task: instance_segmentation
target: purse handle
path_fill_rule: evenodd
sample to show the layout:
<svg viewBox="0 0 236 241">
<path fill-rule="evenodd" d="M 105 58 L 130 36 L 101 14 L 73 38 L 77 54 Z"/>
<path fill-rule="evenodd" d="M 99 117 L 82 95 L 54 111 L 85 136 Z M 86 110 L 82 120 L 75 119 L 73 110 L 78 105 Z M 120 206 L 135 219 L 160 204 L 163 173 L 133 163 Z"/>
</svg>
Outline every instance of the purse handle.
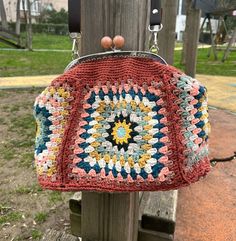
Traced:
<svg viewBox="0 0 236 241">
<path fill-rule="evenodd" d="M 81 0 L 68 0 L 68 12 L 69 32 L 72 33 L 80 33 L 81 29 Z M 154 26 L 159 25 L 160 27 L 161 23 L 162 17 L 161 0 L 151 0 L 150 9 L 150 24 L 149 28 L 151 28 Z"/>
<path fill-rule="evenodd" d="M 72 60 L 67 66 L 64 71 L 66 71 L 70 69 L 79 63 L 90 59 L 99 54 L 93 54 L 86 56 L 80 57 L 79 52 L 79 38 L 80 40 L 79 34 L 81 30 L 81 0 L 68 0 L 69 29 L 70 35 L 73 41 L 72 50 Z M 124 53 L 116 53 L 119 56 L 125 54 L 127 55 L 138 56 L 142 55 L 147 56 L 161 63 L 166 65 L 168 63 L 164 59 L 157 54 L 159 49 L 157 42 L 157 34 L 162 28 L 161 20 L 162 18 L 161 0 L 151 0 L 150 9 L 150 23 L 148 29 L 153 35 L 153 44 L 151 48 L 150 47 L 150 52 L 128 51 L 121 51 Z M 100 58 L 110 54 L 112 52 L 99 53 Z M 113 55 L 116 54 L 112 50 Z"/>
</svg>

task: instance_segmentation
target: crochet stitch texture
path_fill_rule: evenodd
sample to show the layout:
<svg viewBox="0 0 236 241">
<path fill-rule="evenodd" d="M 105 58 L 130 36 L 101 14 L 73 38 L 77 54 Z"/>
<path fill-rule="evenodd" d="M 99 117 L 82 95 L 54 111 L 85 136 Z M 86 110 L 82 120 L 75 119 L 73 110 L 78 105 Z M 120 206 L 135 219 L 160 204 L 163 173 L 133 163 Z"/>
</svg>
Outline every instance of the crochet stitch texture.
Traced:
<svg viewBox="0 0 236 241">
<path fill-rule="evenodd" d="M 34 112 L 38 128 L 36 137 L 35 160 L 39 182 L 43 188 L 67 191 L 73 190 L 116 191 L 152 191 L 176 189 L 197 181 L 210 170 L 207 141 L 209 132 L 208 113 L 206 89 L 197 80 L 187 76 L 175 68 L 161 64 L 151 59 L 142 57 L 109 57 L 86 61 L 74 67 L 55 80 L 37 97 L 34 107 Z"/>
</svg>

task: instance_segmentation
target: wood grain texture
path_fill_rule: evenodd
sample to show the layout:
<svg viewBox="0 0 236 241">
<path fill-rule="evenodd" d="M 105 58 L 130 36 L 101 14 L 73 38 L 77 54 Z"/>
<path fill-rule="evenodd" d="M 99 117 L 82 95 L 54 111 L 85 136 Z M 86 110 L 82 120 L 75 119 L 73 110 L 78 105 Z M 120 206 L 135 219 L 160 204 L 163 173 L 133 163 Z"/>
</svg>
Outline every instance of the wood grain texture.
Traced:
<svg viewBox="0 0 236 241">
<path fill-rule="evenodd" d="M 176 215 L 177 201 L 178 191 L 174 190 L 174 191 L 145 192 L 143 195 L 142 200 L 140 204 L 140 211 L 142 218 L 141 223 L 141 227 L 144 229 L 170 234 L 174 234 L 175 228 Z"/>
<path fill-rule="evenodd" d="M 173 235 L 163 233 L 149 230 L 145 229 L 144 229 L 140 227 L 139 230 L 138 237 L 138 241 L 173 241 L 174 239 Z"/>
<path fill-rule="evenodd" d="M 71 231 L 72 235 L 79 237 L 81 237 L 81 221 L 82 217 L 81 214 L 82 210 L 81 203 L 81 199 L 82 197 L 81 192 L 76 192 L 73 196 L 69 201 L 70 213 L 70 221 Z"/>
<path fill-rule="evenodd" d="M 185 73 L 191 77 L 195 77 L 196 73 L 197 53 L 199 37 L 200 29 L 200 24 L 201 10 L 196 8 L 192 7 L 192 2 L 193 1 L 189 0 L 187 2 L 187 6 L 189 6 L 187 10 L 186 24 L 185 35 L 185 63 Z"/>
<path fill-rule="evenodd" d="M 41 240 L 42 241 L 79 241 L 79 238 L 76 237 L 72 235 L 68 234 L 64 233 L 66 232 L 55 231 L 57 230 L 48 229 Z"/>
<path fill-rule="evenodd" d="M 168 64 L 172 65 L 174 61 L 174 52 L 176 36 L 175 29 L 176 25 L 177 7 L 177 2 L 179 1 L 173 0 L 162 0 L 162 7 L 163 11 L 162 18 L 163 30 L 159 33 L 158 37 L 159 47 L 159 54 L 166 60 Z"/>
<path fill-rule="evenodd" d="M 93 193 L 83 192 L 82 197 L 82 236 L 83 240 L 100 241 L 121 241 L 119 240 L 130 241 L 137 240 L 138 228 L 138 197 L 137 193 L 126 194 L 128 193 L 120 194 L 98 193 Z"/>
<path fill-rule="evenodd" d="M 70 211 L 79 215 L 81 215 L 81 196 L 82 196 L 81 192 L 76 192 L 73 196 L 69 201 L 69 205 Z"/>
<path fill-rule="evenodd" d="M 82 34 L 81 53 L 84 55 L 103 51 L 100 45 L 100 41 L 102 37 L 107 35 L 112 38 L 116 35 L 122 35 L 125 39 L 125 45 L 123 50 L 143 50 L 148 49 L 148 33 L 149 11 L 150 1 L 136 0 L 131 0 L 127 1 L 121 0 L 82 0 L 81 8 L 82 10 L 81 28 Z M 138 210 L 139 198 L 138 193 L 111 194 L 107 193 L 83 192 L 82 195 L 82 235 L 83 241 L 137 241 L 138 231 Z"/>
<path fill-rule="evenodd" d="M 100 45 L 100 41 L 102 37 L 107 35 L 112 38 L 116 35 L 122 35 L 125 39 L 125 45 L 124 50 L 143 50 L 148 49 L 148 34 L 149 15 L 150 1 L 136 0 L 123 1 L 121 0 L 98 0 L 100 1 L 92 0 L 82 0 L 82 16 L 81 20 L 82 26 L 81 25 L 82 37 L 82 55 L 103 51 Z"/>
</svg>

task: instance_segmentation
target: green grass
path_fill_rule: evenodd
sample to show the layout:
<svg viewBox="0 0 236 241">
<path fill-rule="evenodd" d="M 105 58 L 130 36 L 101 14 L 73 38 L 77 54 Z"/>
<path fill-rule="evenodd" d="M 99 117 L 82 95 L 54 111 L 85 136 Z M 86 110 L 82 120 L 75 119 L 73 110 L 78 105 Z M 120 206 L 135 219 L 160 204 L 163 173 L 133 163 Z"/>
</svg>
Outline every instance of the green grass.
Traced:
<svg viewBox="0 0 236 241">
<path fill-rule="evenodd" d="M 223 63 L 221 61 L 223 55 L 223 51 L 219 51 L 218 54 L 218 60 L 216 61 L 214 60 L 212 55 L 209 59 L 207 56 L 209 49 L 199 49 L 198 51 L 197 70 L 197 74 L 213 75 L 232 76 L 236 76 L 236 51 L 232 51 L 227 60 Z M 174 65 L 178 68 L 184 70 L 184 66 L 180 64 L 181 55 L 181 51 L 175 51 L 175 63 Z"/>
<path fill-rule="evenodd" d="M 34 151 L 35 131 L 35 122 L 32 113 L 32 108 L 36 95 L 40 93 L 42 89 L 37 88 L 35 89 L 16 89 L 0 91 L 0 122 L 1 131 L 0 135 L 1 139 L 0 148 L 0 187 L 0 227 L 7 231 L 1 231 L 0 240 L 8 233 L 7 240 L 16 240 L 20 241 L 27 240 L 40 240 L 48 227 L 55 225 L 53 216 L 67 219 L 63 210 L 68 209 L 68 200 L 73 194 L 42 190 L 37 181 L 36 171 L 32 167 Z M 57 223 L 59 228 L 64 229 L 63 223 Z M 11 232 L 11 226 L 15 225 L 13 232 Z M 35 204 L 33 210 L 31 203 Z M 25 170 L 28 174 L 26 179 Z M 37 223 L 33 225 L 33 220 Z M 4 223 L 11 223 L 6 225 Z M 42 210 L 42 204 L 44 207 Z"/>
<path fill-rule="evenodd" d="M 63 73 L 64 69 L 71 60 L 71 53 L 65 52 L 41 52 L 19 51 L 0 51 L 0 77 L 20 76 L 43 75 L 47 75 Z"/>
<path fill-rule="evenodd" d="M 53 203 L 54 204 L 63 200 L 61 194 L 61 192 L 57 191 L 51 191 L 49 195 L 49 202 Z"/>
<path fill-rule="evenodd" d="M 5 125 L 7 123 L 5 119 L 6 118 L 0 117 L 0 125 Z"/>
<path fill-rule="evenodd" d="M 33 148 L 35 140 L 35 121 L 33 115 L 28 113 L 24 114 L 20 114 L 20 111 L 24 105 L 23 103 L 16 105 L 10 105 L 6 109 L 4 104 L 1 109 L 4 109 L 4 112 L 12 112 L 16 115 L 11 115 L 8 121 L 9 123 L 7 127 L 9 135 L 10 133 L 16 136 L 4 142 L 0 146 L 0 152 L 2 157 L 4 161 L 9 161 L 15 158 L 15 164 L 19 167 L 28 168 L 32 167 L 33 162 L 34 158 L 34 153 Z M 3 118 L 3 123 L 7 124 Z"/>
<path fill-rule="evenodd" d="M 11 211 L 7 213 L 0 216 L 0 224 L 4 224 L 5 223 L 18 221 L 22 219 L 22 214 L 19 212 L 13 211 Z"/>
<path fill-rule="evenodd" d="M 7 96 L 7 94 L 4 90 L 0 90 L 0 98 L 3 98 Z"/>
<path fill-rule="evenodd" d="M 56 35 L 38 34 L 34 34 L 33 37 L 33 49 L 54 49 L 67 50 L 71 50 L 72 41 L 71 40 L 69 36 Z"/>
<path fill-rule="evenodd" d="M 20 187 L 16 189 L 15 192 L 15 193 L 20 194 L 27 194 L 31 193 L 31 188 L 29 187 Z"/>
<path fill-rule="evenodd" d="M 9 127 L 9 131 L 16 132 L 18 132 L 20 134 L 27 135 L 27 132 L 33 133 L 31 132 L 35 131 L 35 120 L 33 116 L 33 114 L 24 114 L 26 115 L 11 118 L 11 125 Z M 22 131 L 25 131 L 23 134 Z"/>
<path fill-rule="evenodd" d="M 0 77 L 42 75 L 58 74 L 63 73 L 64 68 L 66 67 L 71 60 L 71 52 L 55 52 L 13 51 L 7 50 L 1 51 L 0 49 Z M 219 51 L 219 61 L 214 61 L 212 56 L 209 58 L 207 57 L 208 49 L 199 49 L 198 56 L 197 73 L 202 74 L 230 76 L 236 76 L 236 51 L 232 51 L 225 63 L 220 62 L 224 51 Z M 72 45 L 69 37 L 65 36 L 41 34 L 34 34 L 33 39 L 33 49 L 49 49 L 70 50 Z M 176 49 L 175 54 L 175 66 L 180 69 L 184 70 L 184 66 L 180 65 L 181 51 Z M 176 47 L 182 46 L 182 43 L 176 43 Z M 0 43 L 0 47 L 8 47 Z"/>
<path fill-rule="evenodd" d="M 10 144 L 16 148 L 26 148 L 31 147 L 33 146 L 35 142 L 35 138 L 33 136 L 33 134 L 31 139 L 26 138 L 28 139 L 23 139 L 23 140 L 19 142 L 18 140 L 10 140 Z"/>
<path fill-rule="evenodd" d="M 34 184 L 30 186 L 21 186 L 16 189 L 13 191 L 14 193 L 22 195 L 32 193 L 38 193 L 42 191 L 42 189 L 37 183 L 35 184 Z"/>
<path fill-rule="evenodd" d="M 20 167 L 24 167 L 28 168 L 33 167 L 34 159 L 33 147 L 31 151 L 30 149 L 30 152 L 28 152 L 22 153 L 19 160 L 17 160 L 17 165 Z"/>
<path fill-rule="evenodd" d="M 15 150 L 11 148 L 3 148 L 5 149 L 1 150 L 1 153 L 4 160 L 8 161 L 13 159 L 15 155 Z"/>
<path fill-rule="evenodd" d="M 48 217 L 48 214 L 44 212 L 38 212 L 35 216 L 34 220 L 38 223 L 42 223 L 45 222 Z"/>
<path fill-rule="evenodd" d="M 181 42 L 176 42 L 175 45 L 175 47 L 182 47 L 183 45 L 183 43 Z"/>
<path fill-rule="evenodd" d="M 69 36 L 58 35 L 46 34 L 42 34 L 37 33 L 33 34 L 33 41 L 32 43 L 33 49 L 53 49 L 66 50 L 70 50 L 71 48 L 72 42 Z M 0 48 L 9 48 L 9 45 L 7 45 L 3 43 L 0 42 Z M 23 38 L 23 42 L 25 38 L 25 33 L 22 34 Z"/>
<path fill-rule="evenodd" d="M 37 240 L 41 239 L 43 235 L 41 231 L 39 230 L 33 229 L 31 232 L 32 239 L 34 240 L 38 239 Z"/>
</svg>

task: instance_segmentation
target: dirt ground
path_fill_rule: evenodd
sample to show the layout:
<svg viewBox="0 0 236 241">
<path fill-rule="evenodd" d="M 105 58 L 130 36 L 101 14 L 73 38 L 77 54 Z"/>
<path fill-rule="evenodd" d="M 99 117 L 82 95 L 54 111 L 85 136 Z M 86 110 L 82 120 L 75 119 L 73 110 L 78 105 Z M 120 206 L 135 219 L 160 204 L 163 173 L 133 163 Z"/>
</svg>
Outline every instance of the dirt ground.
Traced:
<svg viewBox="0 0 236 241">
<path fill-rule="evenodd" d="M 37 183 L 35 171 L 32 165 L 33 161 L 33 152 L 35 129 L 34 120 L 32 116 L 32 106 L 35 98 L 41 90 L 37 89 L 28 91 L 22 90 L 0 91 L 0 182 L 0 240 L 39 240 L 46 229 L 51 228 L 58 230 L 69 230 L 69 215 L 68 200 L 72 193 L 62 193 L 51 191 L 44 191 L 39 187 Z"/>
</svg>

